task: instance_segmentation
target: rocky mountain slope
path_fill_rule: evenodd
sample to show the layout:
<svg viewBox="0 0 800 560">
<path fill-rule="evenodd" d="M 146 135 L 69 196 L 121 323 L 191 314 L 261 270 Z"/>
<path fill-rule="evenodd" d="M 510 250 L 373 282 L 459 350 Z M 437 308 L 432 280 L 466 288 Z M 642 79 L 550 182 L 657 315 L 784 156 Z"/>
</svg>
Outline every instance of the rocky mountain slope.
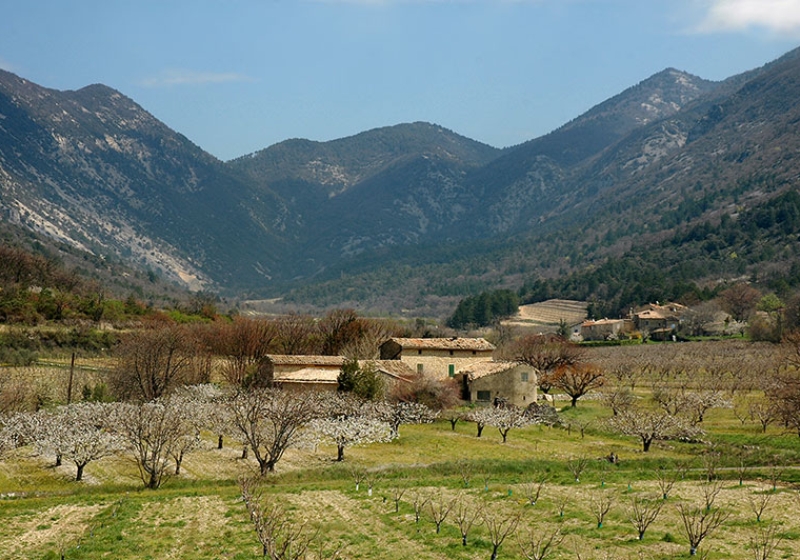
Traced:
<svg viewBox="0 0 800 560">
<path fill-rule="evenodd" d="M 370 299 L 380 309 L 396 308 L 414 298 L 417 308 L 430 305 L 429 297 L 452 297 L 487 286 L 520 284 L 525 276 L 567 273 L 623 253 L 640 244 L 664 239 L 699 221 L 737 215 L 795 187 L 800 172 L 798 123 L 800 109 L 800 55 L 795 51 L 761 68 L 716 84 L 671 68 L 662 71 L 601 104 L 549 134 L 501 151 L 428 123 L 413 123 L 381 128 L 331 142 L 289 140 L 227 163 L 216 160 L 119 92 L 98 84 L 67 93 L 48 89 L 0 71 L 0 214 L 6 223 L 38 231 L 98 256 L 112 255 L 158 271 L 191 287 L 275 296 L 312 283 L 320 288 L 293 292 L 324 303 Z"/>
</svg>

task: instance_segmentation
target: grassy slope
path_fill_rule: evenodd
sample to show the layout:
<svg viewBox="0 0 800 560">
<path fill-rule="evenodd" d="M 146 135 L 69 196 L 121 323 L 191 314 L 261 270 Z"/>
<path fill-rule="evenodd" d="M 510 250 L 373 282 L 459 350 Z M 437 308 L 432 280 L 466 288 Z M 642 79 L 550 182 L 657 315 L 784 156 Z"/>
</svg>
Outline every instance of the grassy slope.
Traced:
<svg viewBox="0 0 800 560">
<path fill-rule="evenodd" d="M 348 449 L 346 465 L 333 463 L 334 449 L 291 453 L 268 480 L 267 493 L 277 493 L 295 517 L 320 528 L 325 544 L 345 542 L 345 558 L 394 559 L 489 558 L 490 546 L 485 527 L 475 528 L 468 547 L 461 547 L 457 525 L 449 518 L 438 536 L 426 512 L 420 525 L 415 525 L 411 496 L 420 491 L 444 500 L 460 494 L 473 503 L 488 503 L 490 513 L 523 511 L 520 535 L 560 525 L 569 536 L 555 557 L 574 557 L 575 546 L 588 558 L 619 557 L 665 559 L 688 554 L 675 504 L 681 498 L 700 503 L 701 454 L 707 446 L 675 443 L 657 444 L 649 454 L 640 453 L 638 442 L 603 432 L 600 420 L 608 411 L 588 400 L 564 415 L 574 425 L 595 418 L 582 440 L 579 431 L 536 426 L 512 431 L 505 446 L 496 430 L 487 428 L 478 440 L 473 424 L 459 423 L 453 432 L 448 423 L 401 427 L 401 438 L 390 444 Z M 169 480 L 159 491 L 141 491 L 133 464 L 121 458 L 108 458 L 87 467 L 85 483 L 73 483 L 73 467 L 52 468 L 50 458 L 35 457 L 24 448 L 0 464 L 0 558 L 58 558 L 63 550 L 66 558 L 258 558 L 260 549 L 239 496 L 236 477 L 253 471 L 253 464 L 237 459 L 237 449 L 214 450 L 210 436 L 207 449 L 186 457 L 183 476 Z M 789 466 L 800 462 L 800 439 L 772 427 L 764 438 L 752 424 L 741 428 L 729 409 L 711 412 L 705 422 L 729 469 L 721 471 L 727 480 L 718 500 L 732 513 L 724 528 L 700 547 L 712 551 L 710 558 L 743 558 L 756 525 L 748 498 L 769 488 L 770 465 L 777 459 Z M 678 485 L 642 543 L 637 542 L 627 515 L 631 496 L 657 493 L 655 468 L 690 459 L 695 467 Z M 783 524 L 782 555 L 800 555 L 800 526 L 796 520 L 800 506 L 790 485 L 800 474 L 788 466 L 780 476 L 783 482 L 764 515 Z M 356 493 L 347 465 L 380 466 L 383 474 L 370 498 L 363 487 Z M 758 446 L 748 483 L 738 487 L 735 453 L 744 444 Z M 547 472 L 549 481 L 537 506 L 525 506 L 523 484 L 532 480 L 537 472 Z M 602 529 L 598 529 L 590 508 L 602 493 L 612 494 L 615 503 Z M 578 457 L 591 459 L 579 485 L 572 481 L 565 462 Z M 522 559 L 515 538 L 503 545 L 500 558 Z M 410 487 L 396 515 L 390 494 L 395 486 Z M 613 450 L 622 458 L 618 467 L 599 460 Z M 557 513 L 561 495 L 567 502 L 563 520 Z M 465 489 L 460 474 L 466 469 L 473 477 Z M 488 491 L 484 491 L 484 472 L 488 475 Z"/>
</svg>

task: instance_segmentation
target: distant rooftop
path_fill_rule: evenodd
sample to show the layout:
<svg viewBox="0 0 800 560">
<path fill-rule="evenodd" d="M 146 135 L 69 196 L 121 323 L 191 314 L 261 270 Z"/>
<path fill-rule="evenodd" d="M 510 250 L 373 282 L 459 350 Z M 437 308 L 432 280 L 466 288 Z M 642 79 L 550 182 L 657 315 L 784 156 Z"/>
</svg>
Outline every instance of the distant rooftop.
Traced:
<svg viewBox="0 0 800 560">
<path fill-rule="evenodd" d="M 389 339 L 405 349 L 453 350 L 493 351 L 497 347 L 482 338 L 466 338 L 454 337 L 452 338 L 393 338 Z"/>
</svg>

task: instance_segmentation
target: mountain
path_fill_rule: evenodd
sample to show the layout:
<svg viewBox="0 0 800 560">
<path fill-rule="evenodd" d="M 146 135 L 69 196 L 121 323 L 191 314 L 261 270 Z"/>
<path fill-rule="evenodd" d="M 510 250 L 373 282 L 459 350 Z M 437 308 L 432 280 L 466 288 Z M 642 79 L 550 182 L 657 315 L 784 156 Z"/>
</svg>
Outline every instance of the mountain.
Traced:
<svg viewBox="0 0 800 560">
<path fill-rule="evenodd" d="M 325 269 L 331 261 L 388 246 L 415 244 L 436 237 L 447 225 L 459 222 L 465 203 L 474 206 L 476 202 L 462 186 L 465 174 L 495 159 L 502 151 L 456 134 L 440 126 L 418 122 L 376 129 L 347 138 L 322 143 L 305 140 L 288 140 L 256 153 L 231 161 L 230 165 L 262 188 L 278 194 L 284 202 L 283 212 L 290 218 L 281 224 L 282 230 L 297 243 L 304 258 L 294 273 L 307 276 Z"/>
<path fill-rule="evenodd" d="M 731 230 L 757 221 L 746 216 L 791 214 L 791 201 L 769 206 L 797 186 L 800 106 L 800 51 L 794 51 L 762 67 L 718 83 L 668 68 L 613 97 L 546 135 L 502 151 L 429 123 L 399 124 L 328 142 L 292 139 L 228 162 L 221 162 L 160 122 L 122 93 L 101 85 L 63 92 L 44 88 L 7 72 L 0 72 L 0 213 L 6 224 L 43 233 L 100 258 L 121 258 L 196 288 L 330 305 L 348 303 L 378 311 L 439 312 L 460 297 L 490 287 L 518 288 L 533 278 L 553 279 L 598 270 L 615 259 L 632 257 L 659 268 L 650 255 L 665 259 L 661 270 L 691 261 L 694 273 L 680 273 L 683 280 L 702 282 L 764 269 L 762 257 L 740 244 L 768 239 Z M 727 239 L 715 242 L 716 251 L 694 251 L 690 231 L 715 231 L 724 219 Z M 777 229 L 768 242 L 790 247 L 795 231 Z M 774 252 L 770 270 L 785 270 L 791 250 Z M 730 264 L 732 252 L 749 260 Z"/>
<path fill-rule="evenodd" d="M 75 91 L 61 92 L 44 88 L 9 73 L 0 71 L 0 208 L 6 220 L 49 235 L 96 255 L 120 255 L 143 267 L 151 267 L 195 289 L 212 283 L 223 284 L 240 275 L 259 282 L 251 264 L 263 258 L 266 247 L 279 254 L 284 242 L 263 223 L 276 220 L 274 197 L 258 192 L 219 161 L 164 125 L 123 94 L 98 84 Z"/>
</svg>

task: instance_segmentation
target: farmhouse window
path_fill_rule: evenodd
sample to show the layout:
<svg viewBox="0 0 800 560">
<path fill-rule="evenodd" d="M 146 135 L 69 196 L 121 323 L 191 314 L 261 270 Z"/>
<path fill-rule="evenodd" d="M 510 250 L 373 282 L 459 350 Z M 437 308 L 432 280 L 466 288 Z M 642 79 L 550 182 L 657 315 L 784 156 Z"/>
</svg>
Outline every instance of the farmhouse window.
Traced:
<svg viewBox="0 0 800 560">
<path fill-rule="evenodd" d="M 489 402 L 491 399 L 491 391 L 477 391 L 477 400 L 483 402 Z"/>
<path fill-rule="evenodd" d="M 455 368 L 454 364 L 449 364 L 448 367 L 448 373 L 451 378 L 455 376 Z"/>
<path fill-rule="evenodd" d="M 421 375 L 422 373 L 423 375 L 424 364 L 419 363 L 418 365 L 417 363 L 417 374 Z"/>
<path fill-rule="evenodd" d="M 529 373 L 527 372 L 521 372 L 521 381 L 524 382 L 528 382 L 529 380 Z"/>
</svg>

